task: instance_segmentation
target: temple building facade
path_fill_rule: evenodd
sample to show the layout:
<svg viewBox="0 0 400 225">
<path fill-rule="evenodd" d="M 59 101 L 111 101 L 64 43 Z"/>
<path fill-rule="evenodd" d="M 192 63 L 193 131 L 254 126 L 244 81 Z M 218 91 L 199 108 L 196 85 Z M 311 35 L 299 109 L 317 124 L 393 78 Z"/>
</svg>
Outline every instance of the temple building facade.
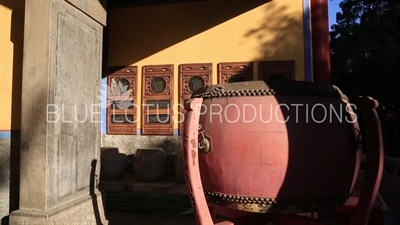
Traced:
<svg viewBox="0 0 400 225">
<path fill-rule="evenodd" d="M 5 223 L 12 220 L 16 224 L 49 221 L 61 224 L 73 214 L 77 224 L 105 221 L 101 195 L 96 186 L 99 177 L 100 147 L 112 146 L 129 155 L 134 154 L 137 148 L 160 147 L 170 156 L 180 150 L 181 125 L 184 118 L 184 104 L 196 90 L 208 85 L 247 81 L 279 79 L 329 83 L 329 52 L 327 0 L 273 0 L 227 1 L 210 0 L 196 1 L 113 1 L 105 2 L 97 0 L 82 1 L 72 0 L 0 0 L 0 218 Z"/>
</svg>

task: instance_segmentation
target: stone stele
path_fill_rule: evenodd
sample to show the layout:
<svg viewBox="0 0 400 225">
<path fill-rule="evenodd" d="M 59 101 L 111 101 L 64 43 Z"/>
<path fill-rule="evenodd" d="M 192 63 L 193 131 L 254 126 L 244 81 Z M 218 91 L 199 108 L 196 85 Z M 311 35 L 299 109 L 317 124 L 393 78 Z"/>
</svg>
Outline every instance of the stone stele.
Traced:
<svg viewBox="0 0 400 225">
<path fill-rule="evenodd" d="M 21 141 L 20 208 L 10 214 L 10 225 L 27 224 L 109 224 L 105 217 L 101 194 L 97 188 L 100 165 L 100 111 L 98 98 L 101 81 L 102 49 L 103 26 L 105 25 L 106 11 L 103 4 L 97 0 L 83 1 L 47 0 L 43 1 L 33 0 L 26 0 L 25 17 L 22 98 Z"/>
</svg>

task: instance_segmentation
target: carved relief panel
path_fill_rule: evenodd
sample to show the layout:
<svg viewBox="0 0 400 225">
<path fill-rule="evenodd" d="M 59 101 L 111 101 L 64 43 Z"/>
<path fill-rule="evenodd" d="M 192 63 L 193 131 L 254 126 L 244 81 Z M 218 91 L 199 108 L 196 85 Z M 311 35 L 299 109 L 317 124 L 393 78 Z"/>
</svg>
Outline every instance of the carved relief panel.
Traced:
<svg viewBox="0 0 400 225">
<path fill-rule="evenodd" d="M 128 67 L 116 67 L 110 68 L 109 74 L 107 79 L 108 83 L 107 96 L 107 134 L 130 134 L 135 135 L 137 130 L 137 112 L 136 99 L 137 95 L 136 90 L 137 70 L 137 66 L 132 66 Z"/>
<path fill-rule="evenodd" d="M 142 96 L 142 135 L 173 135 L 173 69 L 173 65 L 169 64 L 170 65 L 162 65 L 144 66 L 142 70 L 143 79 Z"/>
<path fill-rule="evenodd" d="M 227 63 L 222 63 L 218 64 L 218 83 L 222 84 L 225 83 L 241 82 L 246 81 L 252 81 L 253 79 L 253 62 L 229 62 Z"/>
<path fill-rule="evenodd" d="M 186 112 L 184 109 L 184 105 L 191 96 L 193 92 L 206 86 L 211 84 L 212 70 L 212 63 L 199 63 L 197 64 L 183 64 L 179 66 L 179 110 L 178 108 L 179 114 L 179 132 L 181 132 L 184 119 L 183 116 Z"/>
<path fill-rule="evenodd" d="M 268 81 L 291 80 L 295 80 L 295 61 L 293 60 L 287 60 L 285 61 L 260 61 L 258 65 L 259 65 L 259 77 L 261 80 Z"/>
</svg>

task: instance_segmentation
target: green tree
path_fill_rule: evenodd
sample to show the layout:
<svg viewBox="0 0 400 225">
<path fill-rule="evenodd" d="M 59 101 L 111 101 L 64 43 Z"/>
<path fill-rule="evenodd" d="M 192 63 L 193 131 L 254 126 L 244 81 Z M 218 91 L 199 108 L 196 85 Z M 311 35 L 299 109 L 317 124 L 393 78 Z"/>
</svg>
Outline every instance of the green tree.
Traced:
<svg viewBox="0 0 400 225">
<path fill-rule="evenodd" d="M 377 99 L 383 104 L 389 103 L 399 105 L 399 93 L 400 53 L 400 1 L 396 0 L 343 0 L 340 4 L 342 12 L 337 13 L 336 18 L 336 23 L 331 28 L 330 36 L 331 46 L 331 60 L 332 82 L 340 87 L 350 95 L 369 95 Z"/>
<path fill-rule="evenodd" d="M 340 87 L 344 92 L 350 96 L 367 95 L 373 97 L 379 101 L 380 105 L 389 108 L 388 104 L 396 106 L 390 110 L 399 114 L 399 91 L 400 87 L 399 83 L 400 67 L 400 0 L 343 0 L 340 4 L 342 12 L 336 14 L 336 24 L 331 27 L 330 37 L 331 45 L 331 61 L 332 83 Z M 399 143 L 399 130 L 400 124 L 398 119 L 387 122 L 383 121 L 382 127 L 385 150 L 385 154 L 400 158 Z"/>
</svg>

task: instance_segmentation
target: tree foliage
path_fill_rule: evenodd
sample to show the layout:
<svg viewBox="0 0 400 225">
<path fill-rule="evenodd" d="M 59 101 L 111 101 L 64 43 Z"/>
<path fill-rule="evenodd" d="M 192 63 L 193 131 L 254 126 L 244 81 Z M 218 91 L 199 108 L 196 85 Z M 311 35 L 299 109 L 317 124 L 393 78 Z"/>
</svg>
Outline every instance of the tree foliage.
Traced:
<svg viewBox="0 0 400 225">
<path fill-rule="evenodd" d="M 339 5 L 342 11 L 336 14 L 336 23 L 331 28 L 330 34 L 332 82 L 342 88 L 347 93 L 351 95 L 368 95 L 377 99 L 382 103 L 399 105 L 399 94 L 400 52 L 400 0 L 343 0 Z"/>
</svg>

